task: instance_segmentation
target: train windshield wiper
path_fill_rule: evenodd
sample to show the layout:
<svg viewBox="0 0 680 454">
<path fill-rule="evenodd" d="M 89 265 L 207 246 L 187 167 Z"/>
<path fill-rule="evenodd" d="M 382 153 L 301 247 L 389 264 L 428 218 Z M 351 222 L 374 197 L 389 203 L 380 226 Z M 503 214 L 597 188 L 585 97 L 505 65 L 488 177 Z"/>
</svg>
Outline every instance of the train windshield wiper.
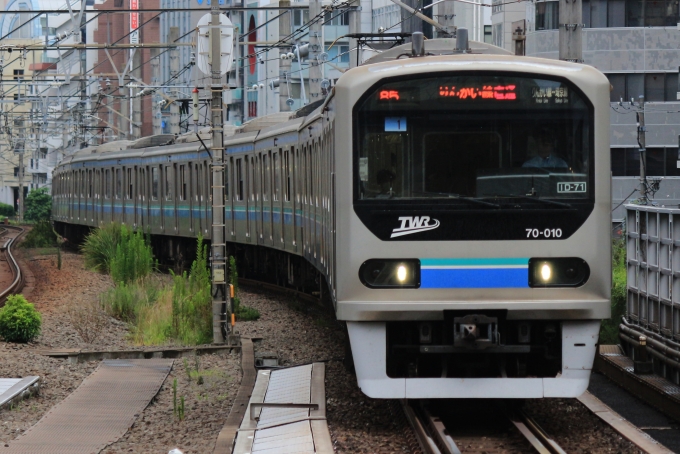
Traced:
<svg viewBox="0 0 680 454">
<path fill-rule="evenodd" d="M 501 208 L 501 206 L 497 204 L 475 198 L 472 197 L 462 196 L 456 193 L 436 192 L 414 192 L 414 194 L 419 194 L 431 196 L 431 195 L 442 196 L 452 199 L 470 202 L 481 205 L 496 208 Z"/>
</svg>

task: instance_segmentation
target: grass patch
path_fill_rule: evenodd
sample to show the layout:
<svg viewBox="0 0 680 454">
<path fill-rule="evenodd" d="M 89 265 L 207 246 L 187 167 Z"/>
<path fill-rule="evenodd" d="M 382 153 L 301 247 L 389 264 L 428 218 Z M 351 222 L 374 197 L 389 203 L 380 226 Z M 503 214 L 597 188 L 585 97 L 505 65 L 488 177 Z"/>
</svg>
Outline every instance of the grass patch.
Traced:
<svg viewBox="0 0 680 454">
<path fill-rule="evenodd" d="M 625 238 L 613 240 L 612 249 L 612 269 L 613 275 L 612 280 L 611 303 L 611 319 L 604 320 L 601 327 L 600 336 L 600 344 L 619 344 L 618 329 L 622 317 L 625 313 L 626 309 L 627 295 L 626 252 Z"/>
<path fill-rule="evenodd" d="M 110 262 L 116 254 L 117 246 L 120 241 L 121 233 L 120 224 L 112 223 L 90 233 L 81 247 L 81 251 L 84 256 L 86 266 L 94 270 L 106 273 L 110 272 Z"/>
</svg>

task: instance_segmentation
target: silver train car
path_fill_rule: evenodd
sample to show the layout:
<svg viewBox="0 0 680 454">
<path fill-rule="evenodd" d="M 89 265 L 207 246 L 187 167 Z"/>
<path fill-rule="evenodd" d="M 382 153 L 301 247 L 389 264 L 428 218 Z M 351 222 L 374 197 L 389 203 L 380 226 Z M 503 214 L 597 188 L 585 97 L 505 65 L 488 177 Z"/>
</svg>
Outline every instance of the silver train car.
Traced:
<svg viewBox="0 0 680 454">
<path fill-rule="evenodd" d="M 346 322 L 358 384 L 366 395 L 378 398 L 519 398 L 576 397 L 587 389 L 602 319 L 610 316 L 611 259 L 610 242 L 609 81 L 593 67 L 557 61 L 510 56 L 495 48 L 474 42 L 472 52 L 454 54 L 451 40 L 428 40 L 427 57 L 402 47 L 391 50 L 344 74 L 324 100 L 299 111 L 255 119 L 225 138 L 226 182 L 226 235 L 230 253 L 239 257 L 240 275 L 262 277 L 297 289 L 329 291 L 338 319 Z M 55 169 L 54 222 L 61 231 L 99 225 L 114 218 L 151 232 L 158 244 L 172 258 L 184 253 L 199 232 L 209 235 L 208 157 L 199 142 L 183 136 L 173 145 L 131 143 L 116 152 L 105 149 L 82 150 Z"/>
</svg>

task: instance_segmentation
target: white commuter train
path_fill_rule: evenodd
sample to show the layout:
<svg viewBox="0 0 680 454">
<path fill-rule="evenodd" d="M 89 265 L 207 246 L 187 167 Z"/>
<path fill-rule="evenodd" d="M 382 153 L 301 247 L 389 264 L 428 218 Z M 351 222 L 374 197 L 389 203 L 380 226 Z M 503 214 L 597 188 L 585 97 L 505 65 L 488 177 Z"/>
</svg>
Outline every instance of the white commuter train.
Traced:
<svg viewBox="0 0 680 454">
<path fill-rule="evenodd" d="M 495 47 L 472 42 L 472 51 L 454 51 L 454 40 L 427 40 L 425 53 L 402 46 L 386 52 L 344 74 L 323 101 L 297 112 L 254 119 L 225 139 L 227 240 L 229 251 L 239 257 L 240 275 L 268 277 L 291 287 L 329 291 L 339 320 L 346 321 L 358 383 L 365 395 L 378 398 L 519 398 L 576 397 L 587 389 L 602 319 L 610 317 L 611 258 L 610 218 L 609 81 L 593 67 L 559 61 L 511 56 Z M 114 152 L 111 144 L 81 152 L 64 161 L 55 172 L 55 225 L 63 232 L 117 218 L 151 232 L 169 256 L 182 253 L 176 245 L 192 248 L 191 240 L 201 231 L 209 236 L 207 157 L 201 143 L 188 137 L 172 145 L 156 146 L 151 142 Z"/>
</svg>

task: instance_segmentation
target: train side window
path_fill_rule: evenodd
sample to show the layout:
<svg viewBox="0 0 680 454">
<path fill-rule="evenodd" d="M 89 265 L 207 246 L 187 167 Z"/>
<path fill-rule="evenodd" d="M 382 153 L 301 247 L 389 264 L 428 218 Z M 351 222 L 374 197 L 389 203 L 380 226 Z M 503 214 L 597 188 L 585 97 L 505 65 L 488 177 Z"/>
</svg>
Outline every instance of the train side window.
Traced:
<svg viewBox="0 0 680 454">
<path fill-rule="evenodd" d="M 164 171 L 165 197 L 166 200 L 171 201 L 172 199 L 172 168 L 167 165 L 163 167 Z"/>
<path fill-rule="evenodd" d="M 179 176 L 178 174 L 179 183 L 178 181 L 179 186 L 178 188 L 179 192 L 178 194 L 179 200 L 187 200 L 187 187 L 186 189 L 187 184 L 185 172 L 186 172 L 186 165 L 179 165 Z"/>
<path fill-rule="evenodd" d="M 262 167 L 263 173 L 263 193 L 262 197 L 263 201 L 268 201 L 269 197 L 269 186 L 270 188 L 269 179 L 269 163 L 267 154 L 263 154 L 262 158 L 263 168 Z"/>
<path fill-rule="evenodd" d="M 152 186 L 151 199 L 154 200 L 158 200 L 159 194 L 159 168 L 157 167 L 153 167 L 151 168 L 152 178 Z"/>
<path fill-rule="evenodd" d="M 273 201 L 280 201 L 280 152 L 274 152 L 273 157 L 273 164 L 274 182 L 274 186 Z"/>
<path fill-rule="evenodd" d="M 105 183 L 104 192 L 104 196 L 107 200 L 111 197 L 111 169 L 106 169 L 105 174 L 105 178 L 104 185 Z"/>
<path fill-rule="evenodd" d="M 225 190 L 225 201 L 230 201 L 230 186 L 229 188 L 231 173 L 230 175 L 231 167 L 228 163 L 225 166 Z"/>
<path fill-rule="evenodd" d="M 250 190 L 250 197 L 251 201 L 255 201 L 257 192 L 258 181 L 257 176 L 256 157 L 251 157 L 250 166 L 251 171 L 250 180 L 251 185 Z"/>
<path fill-rule="evenodd" d="M 202 199 L 201 186 L 198 179 L 199 173 L 199 168 L 202 167 L 198 164 L 194 164 L 194 170 L 191 185 L 192 183 L 192 190 L 194 191 L 195 197 L 195 201 L 203 200 Z"/>
<path fill-rule="evenodd" d="M 115 171 L 115 197 L 116 199 L 120 199 L 122 194 L 122 173 L 120 168 L 116 168 Z"/>
<path fill-rule="evenodd" d="M 132 200 L 134 196 L 132 195 L 134 194 L 133 189 L 133 177 L 132 168 L 127 168 L 126 171 L 126 185 L 127 189 L 126 194 L 126 199 L 128 200 Z"/>
<path fill-rule="evenodd" d="M 236 191 L 236 201 L 243 201 L 243 191 L 244 190 L 243 186 L 244 180 L 243 182 L 242 163 L 242 159 L 236 159 L 236 178 L 238 187 Z"/>
<path fill-rule="evenodd" d="M 291 179 L 292 171 L 290 155 L 292 152 L 292 148 L 290 151 L 286 150 L 284 155 L 285 177 L 285 182 L 284 201 L 290 202 L 291 198 Z"/>
</svg>

